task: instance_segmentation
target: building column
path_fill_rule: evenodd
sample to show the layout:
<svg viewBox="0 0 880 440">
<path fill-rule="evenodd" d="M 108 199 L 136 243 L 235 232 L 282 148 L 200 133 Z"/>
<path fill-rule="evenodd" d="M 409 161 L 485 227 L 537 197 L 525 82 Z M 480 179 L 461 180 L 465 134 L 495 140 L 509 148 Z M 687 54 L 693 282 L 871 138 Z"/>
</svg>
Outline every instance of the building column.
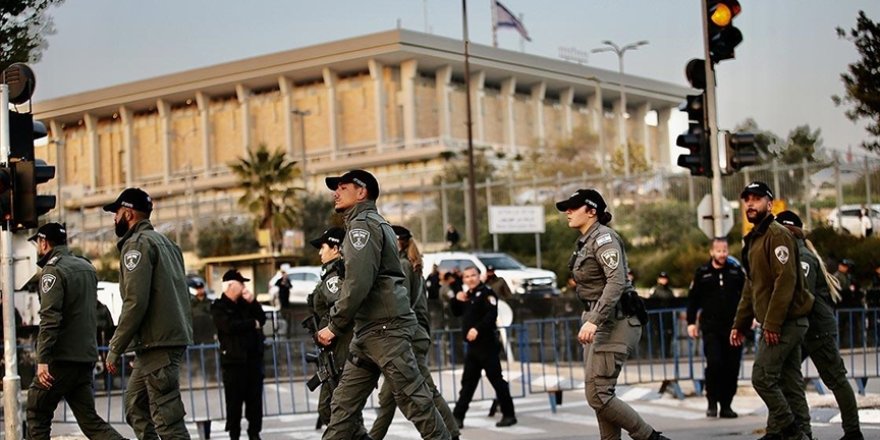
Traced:
<svg viewBox="0 0 880 440">
<path fill-rule="evenodd" d="M 587 106 L 590 110 L 592 118 L 592 128 L 597 136 L 599 145 L 598 158 L 598 162 L 604 171 L 608 171 L 607 166 L 609 160 L 607 142 L 606 142 L 604 126 L 604 107 L 601 83 L 596 80 L 594 94 L 587 99 Z"/>
<path fill-rule="evenodd" d="M 250 90 L 242 84 L 236 84 L 236 93 L 240 106 L 240 111 L 242 126 L 242 134 L 243 150 L 244 157 L 247 157 L 248 151 L 251 146 L 250 116 L 249 105 Z"/>
<path fill-rule="evenodd" d="M 658 161 L 664 169 L 669 169 L 671 164 L 670 129 L 670 122 L 673 112 L 673 108 L 663 108 L 657 110 L 658 118 L 658 128 L 657 145 L 658 149 L 657 154 Z"/>
<path fill-rule="evenodd" d="M 471 73 L 470 82 L 470 88 L 472 100 L 471 104 L 472 108 L 472 121 L 475 125 L 474 135 L 475 139 L 474 140 L 484 141 L 484 122 L 482 105 L 483 101 L 485 80 L 485 71 L 478 71 L 480 72 Z"/>
<path fill-rule="evenodd" d="M 99 168 L 99 141 L 97 129 L 97 119 L 94 115 L 86 113 L 83 117 L 87 132 L 89 151 L 90 178 L 89 182 L 92 189 L 97 189 Z"/>
<path fill-rule="evenodd" d="M 616 117 L 618 123 L 616 132 L 615 141 L 611 150 L 613 152 L 618 148 L 622 148 L 622 144 L 624 133 L 620 130 L 626 130 L 626 110 L 621 111 L 622 105 L 622 100 L 619 98 L 613 101 L 612 109 Z"/>
<path fill-rule="evenodd" d="M 503 120 L 504 132 L 504 139 L 508 152 L 515 156 L 518 152 L 516 139 L 515 118 L 514 106 L 515 102 L 516 82 L 516 77 L 510 77 L 502 81 L 501 86 L 501 94 L 504 104 L 504 110 L 505 112 Z"/>
<path fill-rule="evenodd" d="M 650 103 L 645 103 L 637 106 L 635 112 L 633 120 L 635 124 L 634 141 L 643 145 L 643 153 L 646 163 L 650 165 L 651 163 L 652 152 L 649 143 L 650 139 L 649 132 L 649 127 L 645 121 L 645 119 L 651 110 Z"/>
<path fill-rule="evenodd" d="M 449 93 L 452 75 L 452 68 L 449 64 L 437 69 L 435 75 L 438 111 L 438 131 L 441 143 L 449 142 L 452 136 L 451 123 L 451 116 L 449 98 Z"/>
<path fill-rule="evenodd" d="M 416 87 L 415 83 L 418 75 L 418 65 L 416 59 L 403 61 L 400 65 L 400 71 L 402 94 L 404 141 L 405 148 L 410 148 L 415 145 L 417 138 L 417 118 Z"/>
<path fill-rule="evenodd" d="M 201 139 L 203 158 L 203 173 L 206 178 L 210 177 L 213 164 L 211 148 L 211 135 L 210 112 L 210 97 L 202 92 L 197 92 L 195 96 L 197 105 L 199 111 L 201 128 Z"/>
<path fill-rule="evenodd" d="M 545 140 L 544 109 L 543 101 L 546 95 L 546 83 L 542 81 L 532 86 L 531 91 L 531 97 L 533 106 L 535 113 L 535 122 L 536 120 L 535 135 L 538 140 L 539 146 L 543 148 L 545 145 Z"/>
<path fill-rule="evenodd" d="M 169 183 L 171 172 L 171 124 L 170 117 L 171 115 L 170 104 L 166 101 L 160 98 L 157 102 L 157 107 L 160 118 L 161 136 L 160 140 L 162 147 L 163 169 L 163 183 Z"/>
<path fill-rule="evenodd" d="M 281 96 L 284 130 L 284 145 L 286 154 L 289 158 L 293 158 L 297 157 L 294 150 L 294 129 L 293 127 L 295 115 L 292 114 L 293 108 L 292 102 L 293 86 L 292 82 L 287 78 L 282 75 L 278 77 L 279 90 Z"/>
<path fill-rule="evenodd" d="M 382 152 L 387 142 L 387 117 L 386 113 L 387 99 L 386 92 L 384 86 L 384 67 L 381 63 L 374 59 L 369 59 L 368 64 L 370 75 L 373 81 L 374 93 L 375 97 L 374 102 L 375 126 L 376 146 L 377 152 Z"/>
<path fill-rule="evenodd" d="M 324 68 L 322 72 L 325 86 L 327 90 L 329 127 L 330 135 L 331 159 L 336 159 L 340 146 L 339 125 L 337 113 L 337 105 L 336 86 L 338 82 L 338 76 L 335 72 L 328 68 Z"/>
<path fill-rule="evenodd" d="M 564 133 L 566 137 L 571 138 L 573 135 L 573 119 L 572 108 L 574 96 L 574 87 L 568 87 L 560 92 L 560 103 L 563 107 L 564 129 Z"/>
<path fill-rule="evenodd" d="M 131 187 L 134 180 L 133 153 L 133 114 L 130 109 L 124 106 L 120 106 L 118 112 L 120 116 L 122 127 L 123 158 L 122 165 L 124 176 L 124 180 L 126 187 Z"/>
</svg>

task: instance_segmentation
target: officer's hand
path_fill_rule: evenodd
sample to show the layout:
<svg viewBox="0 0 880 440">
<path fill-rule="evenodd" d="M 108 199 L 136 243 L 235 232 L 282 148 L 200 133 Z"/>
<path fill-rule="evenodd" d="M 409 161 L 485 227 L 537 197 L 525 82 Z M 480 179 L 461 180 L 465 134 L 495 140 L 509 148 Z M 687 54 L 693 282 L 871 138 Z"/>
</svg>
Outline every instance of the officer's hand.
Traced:
<svg viewBox="0 0 880 440">
<path fill-rule="evenodd" d="M 475 341 L 478 335 L 478 332 L 476 328 L 472 328 L 467 332 L 466 337 L 467 341 L 471 342 Z"/>
<path fill-rule="evenodd" d="M 242 298 L 249 303 L 251 303 L 255 300 L 254 294 L 247 289 L 245 289 L 242 293 Z"/>
<path fill-rule="evenodd" d="M 699 336 L 698 335 L 699 332 L 697 327 L 695 324 L 691 324 L 687 326 L 687 331 L 688 335 L 691 339 L 695 339 Z"/>
<path fill-rule="evenodd" d="M 739 347 L 743 344 L 745 337 L 744 335 L 740 333 L 737 329 L 732 329 L 730 334 L 729 341 L 730 345 L 735 347 Z"/>
<path fill-rule="evenodd" d="M 319 331 L 316 335 L 317 342 L 325 346 L 329 346 L 336 335 L 328 328 L 330 327 L 325 327 Z"/>
<path fill-rule="evenodd" d="M 597 329 L 596 325 L 588 321 L 582 326 L 578 334 L 578 341 L 582 344 L 592 343 Z"/>
<path fill-rule="evenodd" d="M 763 337 L 765 342 L 769 345 L 777 345 L 780 341 L 780 333 L 770 331 L 765 329 L 763 332 Z"/>
<path fill-rule="evenodd" d="M 118 362 L 118 355 L 112 352 L 108 352 L 105 363 L 106 370 L 114 375 L 118 373 L 117 360 Z"/>
<path fill-rule="evenodd" d="M 461 291 L 456 294 L 455 298 L 459 301 L 463 302 L 467 302 L 468 300 L 468 296 L 466 292 L 462 291 Z"/>
<path fill-rule="evenodd" d="M 51 388 L 54 381 L 54 377 L 50 373 L 48 364 L 41 363 L 37 365 L 37 369 L 36 376 L 39 384 L 47 389 Z"/>
</svg>

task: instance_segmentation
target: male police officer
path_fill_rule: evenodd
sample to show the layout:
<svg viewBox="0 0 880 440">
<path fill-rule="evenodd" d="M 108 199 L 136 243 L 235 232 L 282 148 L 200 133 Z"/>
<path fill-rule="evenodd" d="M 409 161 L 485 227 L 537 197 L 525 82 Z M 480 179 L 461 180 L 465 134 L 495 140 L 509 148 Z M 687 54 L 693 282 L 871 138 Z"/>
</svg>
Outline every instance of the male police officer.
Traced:
<svg viewBox="0 0 880 440">
<path fill-rule="evenodd" d="M 738 415 L 731 409 L 731 403 L 736 392 L 741 359 L 742 347 L 729 345 L 729 336 L 745 280 L 745 275 L 741 267 L 728 259 L 728 241 L 724 238 L 715 238 L 712 243 L 709 262 L 697 268 L 689 290 L 687 311 L 688 335 L 694 339 L 698 337 L 697 320 L 697 313 L 700 312 L 700 329 L 702 333 L 703 347 L 707 362 L 705 373 L 706 394 L 708 401 L 707 417 L 719 416 L 718 409 L 719 403 L 721 408 L 720 414 L 721 418 L 734 418 Z"/>
<path fill-rule="evenodd" d="M 117 247 L 120 251 L 120 291 L 123 301 L 122 309 L 117 329 L 110 343 L 106 364 L 108 370 L 115 375 L 120 356 L 127 351 L 134 351 L 137 355 L 125 396 L 126 419 L 139 438 L 190 438 L 184 422 L 185 413 L 179 389 L 179 368 L 187 345 L 192 344 L 192 329 L 189 296 L 181 251 L 177 245 L 154 229 L 149 219 L 153 206 L 151 197 L 140 188 L 126 188 L 114 202 L 103 207 L 105 211 L 114 213 L 115 234 L 120 238 Z"/>
<path fill-rule="evenodd" d="M 411 346 L 411 341 L 418 325 L 404 283 L 404 277 L 397 253 L 396 238 L 391 226 L 376 210 L 376 200 L 379 195 L 378 183 L 373 175 L 363 170 L 352 170 L 339 177 L 328 177 L 325 184 L 334 191 L 335 211 L 344 213 L 347 232 L 343 244 L 345 259 L 345 274 L 340 297 L 331 310 L 330 324 L 318 332 L 318 341 L 325 345 L 354 326 L 355 335 L 350 347 L 350 356 L 332 400 L 330 424 L 324 434 L 324 439 L 349 440 L 355 431 L 356 414 L 361 412 L 381 373 L 391 382 L 398 405 L 409 420 L 413 422 L 423 438 L 448 440 L 450 436 L 434 403 L 427 385 L 418 368 Z"/>
<path fill-rule="evenodd" d="M 98 355 L 95 335 L 96 323 L 97 281 L 96 270 L 87 260 L 72 255 L 67 246 L 67 236 L 65 228 L 57 223 L 46 223 L 29 239 L 36 242 L 39 259 L 38 264 L 42 269 L 38 286 L 40 297 L 40 325 L 37 343 L 37 373 L 28 391 L 27 406 L 28 438 L 36 440 L 49 439 L 52 419 L 58 403 L 63 397 L 70 407 L 81 430 L 89 439 L 114 440 L 124 438 L 96 413 L 92 383 L 94 365 Z"/>
<path fill-rule="evenodd" d="M 775 222 L 770 210 L 774 195 L 764 182 L 753 182 L 746 186 L 740 196 L 748 221 L 754 224 L 754 229 L 745 237 L 742 259 L 747 277 L 730 335 L 730 344 L 736 346 L 742 345 L 745 333 L 755 318 L 763 327 L 753 367 L 752 384 L 769 409 L 766 439 L 802 440 L 808 437 L 795 420 L 794 413 L 801 412 L 806 405 L 801 370 L 801 345 L 808 327 L 807 316 L 812 308 L 813 297 L 804 287 L 804 280 L 795 240 L 785 227 Z"/>
</svg>

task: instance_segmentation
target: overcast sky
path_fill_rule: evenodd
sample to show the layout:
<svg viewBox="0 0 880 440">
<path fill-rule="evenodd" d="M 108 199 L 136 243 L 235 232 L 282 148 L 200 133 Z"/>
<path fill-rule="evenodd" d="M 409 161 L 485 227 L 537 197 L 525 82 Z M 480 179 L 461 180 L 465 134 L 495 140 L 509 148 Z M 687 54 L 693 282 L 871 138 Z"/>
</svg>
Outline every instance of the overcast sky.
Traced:
<svg viewBox="0 0 880 440">
<path fill-rule="evenodd" d="M 48 38 L 49 46 L 35 67 L 38 76 L 37 101 L 156 76 L 395 28 L 399 23 L 405 28 L 432 33 L 461 39 L 461 1 L 439 0 L 234 1 L 224 0 L 70 0 L 51 10 L 57 33 Z M 858 56 L 851 42 L 837 38 L 835 27 L 853 28 L 859 10 L 864 10 L 871 19 L 880 21 L 880 0 L 779 0 L 743 2 L 743 12 L 733 21 L 745 37 L 736 51 L 736 59 L 718 64 L 719 127 L 730 129 L 748 117 L 784 138 L 795 126 L 805 124 L 821 129 L 826 147 L 844 150 L 866 138 L 865 130 L 844 117 L 842 108 L 834 107 L 830 95 L 843 93 L 840 75 Z M 609 39 L 621 45 L 648 39 L 651 44 L 625 54 L 625 72 L 686 86 L 683 69 L 689 58 L 702 57 L 700 0 L 555 0 L 551 1 L 503 0 L 506 7 L 521 15 L 533 41 L 525 44 L 525 52 L 555 58 L 562 46 L 589 51 Z M 491 44 L 491 0 L 469 0 L 470 39 L 477 44 Z M 588 65 L 617 71 L 617 57 L 610 52 L 589 55 Z M 515 30 L 500 30 L 499 41 L 501 48 L 520 50 L 520 39 Z"/>
</svg>

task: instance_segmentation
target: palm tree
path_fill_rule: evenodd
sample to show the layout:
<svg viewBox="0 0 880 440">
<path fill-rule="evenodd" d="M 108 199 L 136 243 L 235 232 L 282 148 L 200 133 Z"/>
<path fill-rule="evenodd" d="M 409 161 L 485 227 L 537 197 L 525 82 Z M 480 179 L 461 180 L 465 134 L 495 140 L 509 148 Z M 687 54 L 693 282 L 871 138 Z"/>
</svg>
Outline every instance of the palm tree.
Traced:
<svg viewBox="0 0 880 440">
<path fill-rule="evenodd" d="M 269 229 L 273 245 L 280 242 L 280 230 L 298 225 L 298 200 L 296 192 L 304 189 L 292 184 L 302 176 L 296 161 L 289 161 L 281 150 L 270 152 L 265 144 L 261 144 L 255 151 L 249 150 L 246 158 L 240 158 L 228 165 L 240 181 L 245 193 L 239 200 L 239 204 L 254 215 L 256 229 Z"/>
</svg>

